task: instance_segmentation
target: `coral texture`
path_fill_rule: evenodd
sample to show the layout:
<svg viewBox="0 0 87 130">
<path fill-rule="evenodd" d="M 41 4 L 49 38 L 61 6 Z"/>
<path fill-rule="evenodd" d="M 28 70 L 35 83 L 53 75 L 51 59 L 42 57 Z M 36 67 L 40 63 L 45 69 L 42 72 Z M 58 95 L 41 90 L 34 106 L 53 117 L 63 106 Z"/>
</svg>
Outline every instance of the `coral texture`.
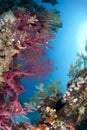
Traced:
<svg viewBox="0 0 87 130">
<path fill-rule="evenodd" d="M 5 9 L 3 10 L 7 12 L 5 12 L 0 15 L 0 100 L 0 129 L 3 130 L 9 130 L 16 129 L 16 126 L 24 130 L 32 126 L 30 125 L 32 124 L 27 124 L 25 123 L 21 125 L 19 122 L 17 125 L 16 119 L 15 121 L 14 116 L 22 116 L 26 118 L 26 114 L 29 112 L 32 112 L 30 108 L 23 108 L 18 99 L 20 94 L 24 92 L 25 88 L 20 84 L 20 80 L 25 77 L 33 76 L 34 78 L 36 77 L 40 77 L 42 73 L 44 76 L 48 74 L 52 71 L 52 64 L 51 62 L 48 58 L 44 58 L 48 56 L 47 55 L 46 48 L 50 48 L 49 41 L 54 38 L 53 34 L 49 32 L 49 26 L 46 28 L 42 25 L 42 21 L 40 21 L 41 17 L 38 13 L 34 13 L 33 9 L 31 10 L 23 8 L 15 8 L 17 9 L 8 10 L 9 8 L 8 6 L 6 11 Z M 45 23 L 45 14 L 43 14 L 43 19 Z M 47 22 L 48 24 L 49 18 Z"/>
<path fill-rule="evenodd" d="M 42 102 L 38 108 L 38 110 L 41 114 L 41 117 L 39 123 L 39 124 L 36 129 L 37 130 L 39 127 L 40 124 L 43 128 L 44 130 L 44 126 L 49 128 L 47 129 L 50 130 L 69 130 L 67 129 L 73 130 L 77 129 L 78 126 L 81 125 L 82 122 L 87 120 L 87 116 L 86 118 L 87 112 L 87 80 L 87 69 L 84 70 L 79 72 L 77 77 L 68 83 L 68 89 L 64 95 L 62 96 L 57 96 L 59 95 L 52 97 L 46 97 L 43 102 L 43 104 Z"/>
</svg>

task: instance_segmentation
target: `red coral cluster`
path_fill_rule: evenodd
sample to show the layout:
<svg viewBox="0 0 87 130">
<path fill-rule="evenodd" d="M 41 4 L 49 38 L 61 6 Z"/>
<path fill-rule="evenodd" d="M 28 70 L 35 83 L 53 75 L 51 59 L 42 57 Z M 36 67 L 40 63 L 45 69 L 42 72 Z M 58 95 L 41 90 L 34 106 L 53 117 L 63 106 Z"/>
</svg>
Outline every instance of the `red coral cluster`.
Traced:
<svg viewBox="0 0 87 130">
<path fill-rule="evenodd" d="M 16 120 L 15 122 L 14 116 L 25 116 L 29 110 L 26 110 L 23 108 L 22 107 L 17 98 L 18 97 L 12 96 L 14 97 L 9 97 L 8 101 L 4 101 L 5 96 L 4 98 L 5 95 L 1 94 L 0 94 L 0 98 L 2 99 L 2 103 L 0 103 L 0 129 L 5 130 L 12 130 L 11 124 L 17 125 L 16 124 Z"/>
<path fill-rule="evenodd" d="M 0 128 L 3 130 L 12 130 L 11 124 L 12 122 L 15 126 L 16 124 L 16 120 L 15 122 L 14 116 L 26 116 L 27 112 L 31 112 L 31 111 L 28 107 L 28 109 L 23 108 L 18 100 L 18 95 L 22 92 L 24 92 L 24 86 L 23 88 L 20 84 L 20 78 L 22 78 L 22 76 L 29 76 L 33 75 L 30 73 L 30 74 L 27 72 L 13 71 L 15 72 L 10 71 L 9 72 L 5 72 L 4 75 L 5 84 L 4 85 L 0 94 L 0 100 L 1 98 L 0 103 Z"/>
<path fill-rule="evenodd" d="M 15 28 L 16 28 L 16 32 L 17 36 L 15 41 L 14 39 L 13 45 L 15 42 L 15 46 L 16 45 L 20 48 L 21 47 L 24 47 L 25 51 L 27 47 L 28 52 L 29 51 L 31 51 L 35 53 L 36 54 L 41 54 L 39 53 L 46 54 L 46 47 L 49 47 L 48 43 L 53 37 L 53 35 L 49 34 L 48 30 L 43 28 L 42 25 L 42 23 L 38 20 L 42 18 L 37 18 L 37 16 L 35 15 L 32 16 L 29 11 L 24 12 L 26 11 L 24 11 L 20 12 L 19 10 L 19 15 L 15 16 L 17 17 Z M 19 43 L 20 45 L 20 47 L 18 45 Z M 21 31 L 21 35 L 20 33 Z"/>
<path fill-rule="evenodd" d="M 25 89 L 20 83 L 20 79 L 27 76 L 30 76 L 38 74 L 43 74 L 43 72 L 46 76 L 48 71 L 48 74 L 51 70 L 52 72 L 52 64 L 49 59 L 48 61 L 45 57 L 46 55 L 46 48 L 50 47 L 49 46 L 48 43 L 53 37 L 53 35 L 49 34 L 49 33 L 46 29 L 42 28 L 40 21 L 37 18 L 37 16 L 31 14 L 29 11 L 25 10 L 20 10 L 18 14 L 17 16 L 16 14 L 16 21 L 12 23 L 11 24 L 9 30 L 7 30 L 6 34 L 8 34 L 8 38 L 11 38 L 12 43 L 11 43 L 14 49 L 18 50 L 19 53 L 12 55 L 13 59 L 8 71 L 3 73 L 4 83 L 4 84 L 0 92 L 0 129 L 3 130 L 12 130 L 12 124 L 16 125 L 16 121 L 14 120 L 14 116 L 24 116 L 28 113 L 26 112 L 30 112 L 30 109 L 27 109 L 23 108 L 18 100 L 18 95 L 25 91 Z M 8 25 L 9 26 L 10 25 L 6 23 L 6 29 Z M 43 56 L 44 53 L 44 58 Z M 20 67 L 17 66 L 19 65 Z"/>
<path fill-rule="evenodd" d="M 45 30 L 43 25 L 42 27 L 42 21 L 39 20 L 41 16 L 31 15 L 33 14 L 28 11 L 30 10 L 21 10 L 23 11 L 18 10 L 17 19 L 15 25 L 16 30 L 15 31 L 17 35 L 17 37 L 13 42 L 12 44 L 20 50 L 22 51 L 17 55 L 17 61 L 20 61 L 21 66 L 23 69 L 27 69 L 28 71 L 33 73 L 35 74 L 39 73 L 38 74 L 42 73 L 41 74 L 45 73 L 43 74 L 47 75 L 47 73 L 51 72 L 53 67 L 52 68 L 52 63 L 47 57 L 46 52 L 47 48 L 51 48 L 50 44 L 49 46 L 49 41 L 53 39 L 54 37 L 54 35 L 49 33 L 48 28 L 46 29 Z M 44 17 L 45 19 L 45 16 Z"/>
</svg>

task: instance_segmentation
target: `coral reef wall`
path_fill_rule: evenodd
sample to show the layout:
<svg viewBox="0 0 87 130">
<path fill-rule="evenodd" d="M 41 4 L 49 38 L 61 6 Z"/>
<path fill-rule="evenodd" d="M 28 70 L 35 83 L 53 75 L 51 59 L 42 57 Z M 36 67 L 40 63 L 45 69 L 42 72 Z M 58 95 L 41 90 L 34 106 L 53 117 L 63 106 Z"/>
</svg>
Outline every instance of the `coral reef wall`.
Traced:
<svg viewBox="0 0 87 130">
<path fill-rule="evenodd" d="M 41 117 L 37 127 L 34 129 L 31 130 L 39 130 L 37 129 L 44 130 L 76 130 L 80 128 L 80 125 L 87 121 L 87 116 L 86 118 L 87 112 L 87 79 L 87 69 L 86 69 L 79 72 L 77 77 L 69 82 L 67 86 L 68 88 L 65 94 L 64 95 L 58 94 L 55 96 L 46 97 L 43 101 L 38 107 L 37 110 L 41 113 Z"/>
<path fill-rule="evenodd" d="M 42 7 L 39 7 L 33 0 L 27 1 L 19 1 L 3 0 L 5 1 L 0 1 L 0 129 L 3 130 L 11 130 L 16 129 L 21 130 L 21 129 L 25 130 L 29 128 L 29 129 L 33 127 L 30 123 L 18 123 L 18 125 L 14 117 L 14 116 L 18 116 L 27 118 L 26 116 L 28 112 L 32 112 L 32 111 L 29 107 L 24 109 L 18 99 L 19 95 L 25 91 L 25 89 L 20 83 L 21 78 L 26 77 L 32 76 L 37 77 L 43 74 L 45 74 L 44 76 L 48 74 L 52 71 L 53 66 L 51 61 L 47 58 L 43 58 L 43 57 L 47 57 L 46 49 L 51 47 L 48 42 L 54 38 L 54 34 L 53 34 L 61 25 L 60 19 L 59 12 L 55 11 L 49 11 Z M 55 24 L 54 28 L 52 27 L 54 24 L 52 20 L 55 19 L 56 17 L 58 20 L 58 22 L 55 22 Z"/>
</svg>

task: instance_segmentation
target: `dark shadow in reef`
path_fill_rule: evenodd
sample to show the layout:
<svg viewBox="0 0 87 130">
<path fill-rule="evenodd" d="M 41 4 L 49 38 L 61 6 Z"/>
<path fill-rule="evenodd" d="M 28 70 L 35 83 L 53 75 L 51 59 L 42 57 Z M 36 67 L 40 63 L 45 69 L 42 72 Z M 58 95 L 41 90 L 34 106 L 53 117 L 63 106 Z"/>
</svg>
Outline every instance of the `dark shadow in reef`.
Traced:
<svg viewBox="0 0 87 130">
<path fill-rule="evenodd" d="M 86 120 L 82 122 L 80 126 L 78 126 L 76 130 L 87 130 L 87 120 Z"/>
</svg>

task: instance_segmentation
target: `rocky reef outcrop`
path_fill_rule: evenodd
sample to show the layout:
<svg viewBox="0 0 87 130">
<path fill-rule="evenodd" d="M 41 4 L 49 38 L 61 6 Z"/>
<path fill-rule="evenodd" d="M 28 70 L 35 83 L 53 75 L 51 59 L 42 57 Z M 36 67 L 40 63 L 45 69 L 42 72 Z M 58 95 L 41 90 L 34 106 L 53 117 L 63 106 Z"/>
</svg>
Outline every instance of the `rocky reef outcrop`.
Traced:
<svg viewBox="0 0 87 130">
<path fill-rule="evenodd" d="M 38 107 L 38 111 L 41 113 L 41 117 L 39 123 L 38 128 L 42 126 L 41 125 L 43 126 L 43 130 L 75 130 L 78 129 L 82 122 L 85 122 L 87 119 L 86 114 L 87 116 L 87 69 L 84 69 L 79 72 L 74 79 L 69 81 L 67 85 L 67 90 L 65 94 L 63 95 L 61 95 L 61 94 L 54 97 L 48 97 L 44 99 L 43 103 Z M 47 128 L 48 126 L 48 129 Z"/>
</svg>

